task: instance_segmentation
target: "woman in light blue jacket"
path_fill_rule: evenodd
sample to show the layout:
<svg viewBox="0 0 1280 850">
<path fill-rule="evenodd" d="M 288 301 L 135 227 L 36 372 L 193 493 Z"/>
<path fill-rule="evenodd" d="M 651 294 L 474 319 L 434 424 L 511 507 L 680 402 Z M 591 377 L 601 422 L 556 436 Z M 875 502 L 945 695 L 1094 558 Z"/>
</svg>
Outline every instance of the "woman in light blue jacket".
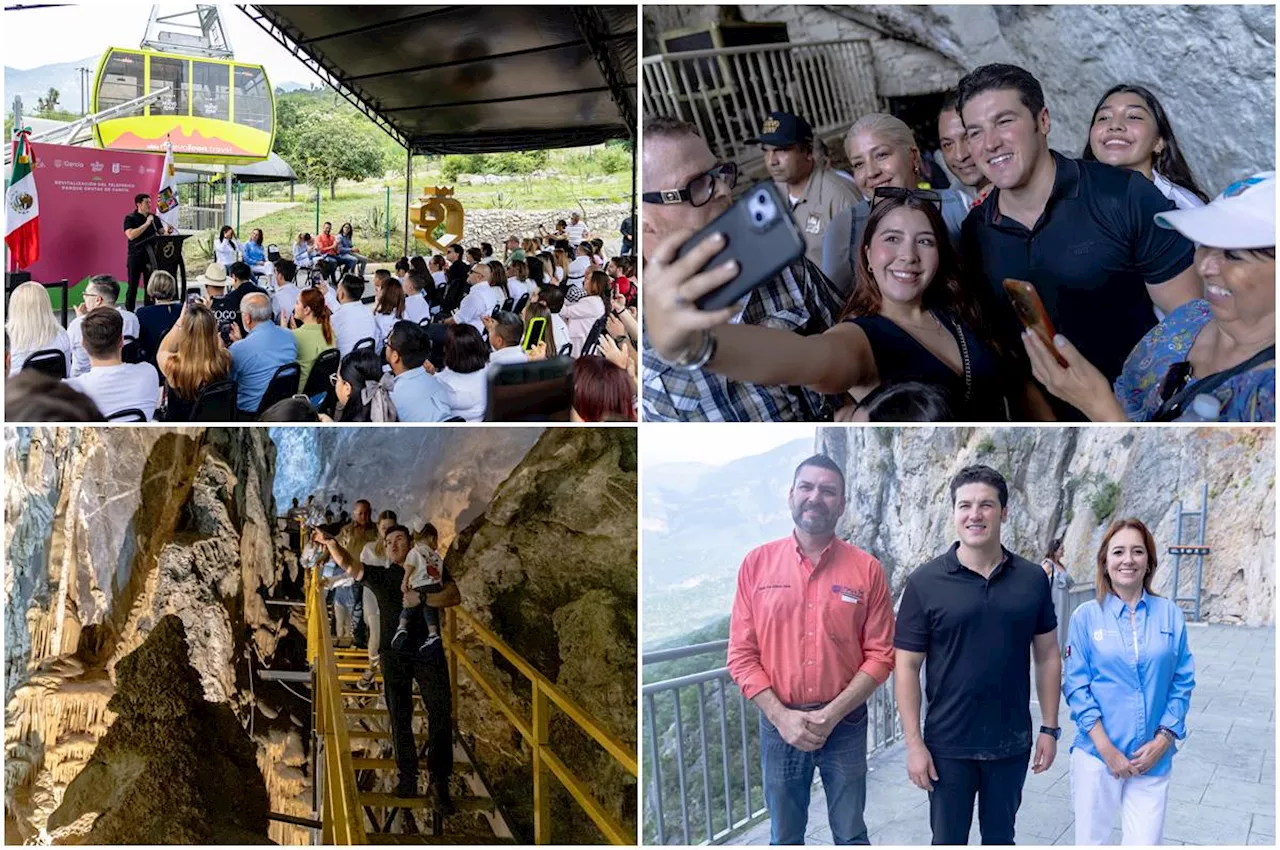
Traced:
<svg viewBox="0 0 1280 850">
<path fill-rule="evenodd" d="M 1188 647 L 1184 615 L 1174 601 L 1155 595 L 1150 588 L 1157 563 L 1155 540 L 1145 525 L 1135 518 L 1115 521 L 1104 535 L 1097 557 L 1097 599 L 1081 605 L 1071 616 L 1064 691 L 1077 732 L 1071 748 L 1071 774 L 1075 819 L 1075 844 L 1084 845 L 1106 844 L 1119 811 L 1124 844 L 1154 845 L 1161 843 L 1175 743 L 1186 736 L 1186 719 L 1194 683 L 1194 662 Z"/>
</svg>

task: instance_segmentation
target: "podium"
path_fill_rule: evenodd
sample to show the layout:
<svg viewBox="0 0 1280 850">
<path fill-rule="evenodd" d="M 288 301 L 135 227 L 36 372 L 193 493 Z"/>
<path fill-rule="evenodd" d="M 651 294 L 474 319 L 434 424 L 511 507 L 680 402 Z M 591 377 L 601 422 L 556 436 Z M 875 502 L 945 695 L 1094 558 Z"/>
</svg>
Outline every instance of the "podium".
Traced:
<svg viewBox="0 0 1280 850">
<path fill-rule="evenodd" d="M 187 234 L 174 234 L 170 235 L 158 234 L 146 244 L 149 269 L 147 276 L 148 281 L 152 272 L 159 270 L 171 273 L 179 283 L 179 301 L 185 301 L 186 296 L 187 282 L 183 252 L 183 242 L 187 238 Z"/>
</svg>

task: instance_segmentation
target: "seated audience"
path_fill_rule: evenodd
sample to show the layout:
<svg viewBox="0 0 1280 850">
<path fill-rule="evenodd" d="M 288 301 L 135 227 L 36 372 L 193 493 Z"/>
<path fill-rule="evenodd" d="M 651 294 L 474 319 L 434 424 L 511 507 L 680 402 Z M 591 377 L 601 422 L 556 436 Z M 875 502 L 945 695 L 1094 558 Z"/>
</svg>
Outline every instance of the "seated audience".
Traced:
<svg viewBox="0 0 1280 850">
<path fill-rule="evenodd" d="M 152 418 L 158 403 L 159 389 L 159 377 L 155 367 L 148 363 L 124 363 L 122 359 L 124 319 L 120 312 L 108 305 L 89 310 L 81 319 L 80 327 L 82 344 L 89 358 L 90 368 L 86 374 L 67 379 L 68 385 L 89 397 L 106 418 L 125 410 L 134 409 L 140 410 L 147 421 Z"/>
<path fill-rule="evenodd" d="M 556 356 L 566 344 L 572 345 L 572 341 L 567 323 L 562 317 L 561 313 L 565 305 L 565 296 L 563 290 L 555 286 L 547 286 L 539 290 L 539 300 L 548 307 L 551 317 L 551 323 L 553 334 L 559 347 L 554 351 L 548 348 L 548 356 Z"/>
<path fill-rule="evenodd" d="M 322 421 L 315 409 L 305 397 L 295 396 L 279 401 L 263 412 L 257 421 L 266 422 L 305 422 L 312 423 Z"/>
<path fill-rule="evenodd" d="M 610 283 L 607 274 L 601 271 L 594 271 L 588 276 L 585 295 L 575 302 L 565 304 L 560 311 L 560 316 L 568 327 L 568 339 L 573 345 L 571 356 L 577 357 L 583 354 L 582 347 L 593 325 L 604 315 L 611 300 Z M 570 301 L 570 294 L 565 292 L 565 300 Z"/>
<path fill-rule="evenodd" d="M 585 289 L 585 278 L 592 265 L 592 255 L 593 249 L 590 243 L 584 242 L 576 246 L 574 258 L 568 267 L 567 274 L 568 298 L 571 302 L 577 300 Z"/>
<path fill-rule="evenodd" d="M 242 414 L 255 416 L 271 380 L 280 366 L 297 361 L 297 349 L 293 334 L 273 323 L 270 298 L 264 293 L 256 292 L 244 297 L 241 306 L 241 319 L 247 333 L 241 336 L 238 326 L 232 326 L 231 335 L 233 341 L 229 348 L 231 359 L 231 377 L 237 384 L 237 407 Z"/>
<path fill-rule="evenodd" d="M 553 277 L 556 284 L 565 287 L 570 283 L 569 278 L 570 261 L 568 249 L 561 247 L 556 247 L 550 255 L 550 264 L 552 268 Z"/>
<path fill-rule="evenodd" d="M 500 311 L 495 318 L 486 318 L 485 323 L 492 352 L 489 356 L 489 368 L 493 369 L 505 365 L 527 363 L 530 359 L 521 346 L 524 330 L 524 323 L 518 314 L 506 311 Z"/>
<path fill-rule="evenodd" d="M 532 285 L 528 279 L 527 265 L 524 260 L 511 260 L 506 268 L 507 293 L 514 302 L 526 295 L 532 297 Z"/>
<path fill-rule="evenodd" d="M 604 244 L 602 239 L 596 237 L 588 241 L 592 248 L 591 255 L 591 263 L 594 268 L 603 270 L 606 265 L 606 260 L 603 255 L 603 248 Z"/>
<path fill-rule="evenodd" d="M 235 238 L 235 229 L 228 225 L 224 225 L 214 243 L 214 249 L 215 261 L 219 263 L 230 273 L 230 266 L 239 260 L 239 246 Z"/>
<path fill-rule="evenodd" d="M 394 385 L 392 376 L 383 372 L 383 361 L 373 349 L 363 349 L 353 352 L 342 359 L 334 381 L 338 403 L 338 422 L 398 422 L 398 415 L 390 394 Z"/>
<path fill-rule="evenodd" d="M 451 416 L 447 389 L 430 370 L 427 358 L 429 344 L 424 330 L 412 321 L 400 321 L 393 326 L 386 340 L 385 355 L 395 379 L 391 395 L 399 420 L 403 422 L 439 422 Z"/>
<path fill-rule="evenodd" d="M 1095 107 L 1087 144 L 1082 155 L 1083 160 L 1096 160 L 1114 166 L 1140 172 L 1168 199 L 1180 209 L 1192 209 L 1204 206 L 1210 200 L 1194 178 L 1177 142 L 1170 122 L 1160 102 L 1151 91 L 1140 85 L 1115 85 L 1105 93 Z"/>
<path fill-rule="evenodd" d="M 479 263 L 472 268 L 468 274 L 469 290 L 459 306 L 457 314 L 449 319 L 445 323 L 468 324 L 478 332 L 483 332 L 482 318 L 491 315 L 494 309 L 500 302 L 499 291 L 490 285 L 491 269 L 487 264 Z"/>
<path fill-rule="evenodd" d="M 554 285 L 544 261 L 539 255 L 528 255 L 526 260 L 527 278 L 530 285 L 531 299 L 537 290 L 543 287 Z"/>
<path fill-rule="evenodd" d="M 578 358 L 574 364 L 574 398 L 571 421 L 582 422 L 636 421 L 635 407 L 636 385 L 627 373 L 601 356 L 589 355 Z"/>
<path fill-rule="evenodd" d="M 166 382 L 165 397 L 166 421 L 180 421 L 189 419 L 199 395 L 208 384 L 227 379 L 230 375 L 231 357 L 219 338 L 217 322 L 211 310 L 199 303 L 184 305 L 179 319 L 160 342 L 157 355 L 158 367 Z"/>
<path fill-rule="evenodd" d="M 296 347 L 296 360 L 301 368 L 299 385 L 300 389 L 305 388 L 316 359 L 325 351 L 336 347 L 337 338 L 331 323 L 331 314 L 322 294 L 316 288 L 308 288 L 300 293 L 295 303 L 293 315 L 295 326 L 292 331 Z"/>
<path fill-rule="evenodd" d="M 406 299 L 404 290 L 399 281 L 389 277 L 378 291 L 373 308 L 373 314 L 377 331 L 375 339 L 376 348 L 380 353 L 387 336 L 395 324 L 405 318 L 406 308 Z"/>
<path fill-rule="evenodd" d="M 63 353 L 68 377 L 71 373 L 73 358 L 70 338 L 67 331 L 63 329 L 53 310 L 50 296 L 44 286 L 34 281 L 29 281 L 19 285 L 10 297 L 6 327 L 9 342 L 10 360 L 9 375 L 13 376 L 22 370 L 27 358 L 38 351 L 56 349 Z"/>
<path fill-rule="evenodd" d="M 254 275 L 262 275 L 270 277 L 273 272 L 272 264 L 267 259 L 263 230 L 255 228 L 252 232 L 249 240 L 242 245 L 243 261 L 249 265 Z"/>
<path fill-rule="evenodd" d="M 363 279 L 369 259 L 356 252 L 353 246 L 353 229 L 351 223 L 347 222 L 340 227 L 336 245 L 339 259 L 352 270 Z"/>
<path fill-rule="evenodd" d="M 272 296 L 272 305 L 273 315 L 279 317 L 279 324 L 283 327 L 288 327 L 301 291 L 295 282 L 297 271 L 293 261 L 282 259 L 276 263 L 274 268 L 275 290 Z"/>
<path fill-rule="evenodd" d="M 178 319 L 183 306 L 178 300 L 178 283 L 170 273 L 158 270 L 151 273 L 146 290 L 147 294 L 146 305 L 136 311 L 139 323 L 138 347 L 141 358 L 156 366 L 159 343 Z"/>
<path fill-rule="evenodd" d="M 634 272 L 634 261 L 630 256 L 619 256 L 611 259 L 606 269 L 607 274 L 613 279 L 613 291 L 625 299 L 626 306 L 630 307 L 636 305 L 638 293 L 637 289 L 631 278 Z"/>
<path fill-rule="evenodd" d="M 514 261 L 523 260 L 525 256 L 525 252 L 519 237 L 513 234 L 507 238 L 504 244 L 505 253 L 504 258 L 504 262 L 508 264 Z"/>
<path fill-rule="evenodd" d="M 394 275 L 402 284 L 406 284 L 408 273 L 414 269 L 409 258 L 403 257 L 396 261 Z M 414 259 L 425 265 L 425 261 L 419 256 Z"/>
<path fill-rule="evenodd" d="M 525 328 L 529 326 L 531 320 L 537 317 L 544 318 L 547 322 L 542 338 L 546 358 L 552 358 L 558 356 L 560 346 L 567 340 L 567 336 L 559 336 L 554 323 L 552 314 L 546 303 L 533 297 L 528 301 L 522 313 L 522 318 Z"/>
<path fill-rule="evenodd" d="M 247 330 L 243 323 L 241 313 L 243 300 L 248 294 L 256 293 L 267 296 L 270 304 L 270 297 L 266 290 L 254 283 L 252 273 L 247 264 L 242 262 L 232 263 L 229 273 L 231 288 L 219 302 L 218 308 L 225 311 L 234 311 L 235 315 L 234 321 L 243 336 Z"/>
<path fill-rule="evenodd" d="M 66 381 L 62 381 L 37 370 L 25 370 L 8 379 L 5 384 L 5 419 L 7 423 L 74 422 L 103 422 L 104 418 L 94 402 L 86 395 L 70 387 Z"/>
<path fill-rule="evenodd" d="M 502 262 L 495 260 L 490 260 L 487 264 L 490 269 L 490 286 L 496 290 L 497 302 L 499 305 L 511 295 L 507 287 L 507 278 L 506 267 Z"/>
<path fill-rule="evenodd" d="M 90 367 L 90 360 L 86 350 L 82 343 L 80 327 L 84 316 L 92 310 L 101 307 L 109 307 L 118 311 L 122 317 L 124 337 L 136 339 L 140 332 L 140 324 L 137 315 L 116 305 L 120 292 L 120 283 L 112 275 L 98 275 L 93 277 L 85 287 L 81 304 L 76 307 L 76 319 L 72 320 L 67 330 L 72 352 L 72 362 L 70 366 L 70 377 L 76 377 L 86 373 Z"/>
<path fill-rule="evenodd" d="M 458 416 L 469 422 L 482 421 L 486 410 L 487 392 L 487 346 L 478 330 L 470 324 L 461 323 L 448 326 L 444 342 L 444 369 L 438 373 L 438 378 L 448 391 L 448 401 L 452 416 Z"/>
<path fill-rule="evenodd" d="M 373 314 L 369 307 L 361 302 L 365 286 L 364 280 L 354 275 L 345 275 L 337 288 L 337 300 L 340 305 L 334 313 L 331 320 L 337 339 L 337 346 L 343 357 L 350 353 L 358 341 L 365 338 L 373 338 L 376 352 L 378 347 L 379 334 Z"/>
<path fill-rule="evenodd" d="M 429 319 L 431 314 L 431 307 L 428 296 L 433 286 L 431 279 L 427 274 L 417 271 L 410 271 L 403 284 L 404 298 L 404 319 L 418 324 L 425 319 Z"/>
</svg>

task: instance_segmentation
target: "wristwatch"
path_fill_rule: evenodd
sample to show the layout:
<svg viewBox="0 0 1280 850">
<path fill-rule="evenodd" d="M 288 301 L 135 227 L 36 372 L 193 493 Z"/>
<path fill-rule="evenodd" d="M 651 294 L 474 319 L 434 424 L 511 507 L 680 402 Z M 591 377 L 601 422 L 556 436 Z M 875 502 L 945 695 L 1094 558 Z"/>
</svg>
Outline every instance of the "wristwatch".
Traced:
<svg viewBox="0 0 1280 850">
<path fill-rule="evenodd" d="M 672 366 L 680 371 L 693 372 L 701 368 L 713 358 L 717 347 L 714 334 L 704 329 L 702 338 L 697 346 L 683 352 L 680 358 L 671 362 Z"/>
<path fill-rule="evenodd" d="M 1039 730 L 1041 734 L 1046 734 L 1052 736 L 1055 740 L 1060 740 L 1062 732 L 1061 727 L 1048 727 L 1042 725 Z"/>
<path fill-rule="evenodd" d="M 1156 731 L 1156 734 L 1163 734 L 1167 736 L 1170 744 L 1176 747 L 1177 741 L 1177 737 L 1173 731 L 1167 726 L 1159 726 Z"/>
</svg>

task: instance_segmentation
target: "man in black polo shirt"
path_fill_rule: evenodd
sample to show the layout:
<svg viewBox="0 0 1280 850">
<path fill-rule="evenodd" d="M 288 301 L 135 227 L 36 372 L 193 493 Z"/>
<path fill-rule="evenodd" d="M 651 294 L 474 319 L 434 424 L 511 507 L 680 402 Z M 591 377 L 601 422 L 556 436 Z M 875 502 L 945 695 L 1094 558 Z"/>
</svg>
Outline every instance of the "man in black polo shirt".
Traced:
<svg viewBox="0 0 1280 850">
<path fill-rule="evenodd" d="M 127 265 L 127 284 L 126 309 L 131 312 L 135 309 L 137 288 L 139 281 L 146 283 L 146 276 L 149 270 L 149 259 L 146 248 L 157 235 L 175 233 L 174 229 L 161 221 L 151 210 L 151 197 L 145 193 L 140 193 L 135 196 L 135 211 L 125 216 L 123 223 L 124 232 L 128 242 Z"/>
<path fill-rule="evenodd" d="M 1062 663 L 1056 639 L 1056 621 L 1049 581 L 1040 566 L 1011 553 L 1000 544 L 1000 529 L 1007 516 L 1007 486 L 1001 474 L 984 465 L 963 468 L 951 482 L 953 518 L 959 539 L 946 553 L 915 570 L 908 578 L 901 597 L 895 636 L 895 691 L 906 743 L 908 774 L 913 783 L 929 792 L 933 844 L 967 844 L 976 794 L 983 844 L 1013 844 L 1015 822 L 1034 738 L 1033 772 L 1042 773 L 1052 765 L 1061 731 L 1057 724 Z M 1033 737 L 1029 706 L 1029 669 L 1033 650 L 1042 725 Z M 928 710 L 922 738 L 920 730 L 920 669 L 925 663 Z"/>
<path fill-rule="evenodd" d="M 442 645 L 438 640 L 419 653 L 427 638 L 425 617 L 411 617 L 409 639 L 402 650 L 392 649 L 392 640 L 398 626 L 402 607 L 420 603 L 417 591 L 402 592 L 406 561 L 412 550 L 412 533 L 401 524 L 388 528 L 384 539 L 387 567 L 364 563 L 333 539 L 316 530 L 312 539 L 326 546 L 335 563 L 374 594 L 378 604 L 381 635 L 380 661 L 384 682 L 383 690 L 390 721 L 399 776 L 396 797 L 414 797 L 417 792 L 417 749 L 412 731 L 413 684 L 416 680 L 426 708 L 428 725 L 428 769 L 437 811 L 447 815 L 453 811 L 448 785 L 453 763 L 453 726 L 448 668 Z M 447 568 L 443 570 L 441 591 L 420 596 L 422 603 L 438 609 L 461 604 L 459 591 Z"/>
<path fill-rule="evenodd" d="M 959 81 L 958 103 L 973 160 L 994 188 L 965 221 L 962 230 L 962 253 L 967 270 L 989 284 L 1003 310 L 1002 325 L 1012 336 L 1022 332 L 1002 287 L 1005 277 L 1033 282 L 1058 333 L 1066 337 L 1114 384 L 1128 354 L 1156 322 L 1153 305 L 1166 313 L 1202 294 L 1202 286 L 1193 266 L 1194 245 L 1179 234 L 1156 226 L 1154 215 L 1175 208 L 1141 173 L 1064 156 L 1048 148 L 1049 118 L 1040 84 L 1030 73 L 1014 65 L 983 65 Z M 1079 412 L 1054 398 L 1054 407 L 1061 418 L 1084 419 Z"/>
</svg>

